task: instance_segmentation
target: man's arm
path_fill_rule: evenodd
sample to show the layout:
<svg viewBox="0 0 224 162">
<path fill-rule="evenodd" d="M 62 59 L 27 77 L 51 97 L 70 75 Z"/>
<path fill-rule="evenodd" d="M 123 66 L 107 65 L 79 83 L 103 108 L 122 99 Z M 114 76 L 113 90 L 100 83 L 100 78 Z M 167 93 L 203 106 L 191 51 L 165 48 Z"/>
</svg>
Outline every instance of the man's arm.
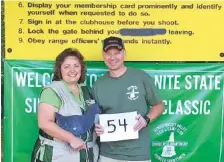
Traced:
<svg viewBox="0 0 224 162">
<path fill-rule="evenodd" d="M 161 115 L 164 110 L 164 106 L 162 100 L 159 95 L 158 91 L 155 86 L 153 80 L 148 74 L 144 73 L 143 78 L 143 82 L 145 87 L 146 93 L 146 101 L 148 105 L 152 105 L 148 114 L 146 114 L 143 116 L 139 114 L 138 114 L 136 118 L 137 122 L 134 127 L 135 132 L 136 131 L 140 131 L 143 128 L 147 126 L 150 121 L 154 120 L 159 116 Z"/>
<path fill-rule="evenodd" d="M 153 106 L 152 106 L 148 114 L 146 115 L 149 120 L 150 118 L 150 121 L 154 120 L 163 113 L 164 109 L 164 105 L 163 102 L 161 102 L 157 104 Z M 145 117 L 144 117 L 139 114 L 138 114 L 136 118 L 137 122 L 134 127 L 135 132 L 136 131 L 139 131 L 148 125 L 148 122 Z"/>
<path fill-rule="evenodd" d="M 152 106 L 148 114 L 147 115 L 148 118 L 150 118 L 150 121 L 154 120 L 158 117 L 163 113 L 165 109 L 164 110 L 164 106 L 163 102 L 161 102 L 157 104 L 153 106 Z"/>
</svg>

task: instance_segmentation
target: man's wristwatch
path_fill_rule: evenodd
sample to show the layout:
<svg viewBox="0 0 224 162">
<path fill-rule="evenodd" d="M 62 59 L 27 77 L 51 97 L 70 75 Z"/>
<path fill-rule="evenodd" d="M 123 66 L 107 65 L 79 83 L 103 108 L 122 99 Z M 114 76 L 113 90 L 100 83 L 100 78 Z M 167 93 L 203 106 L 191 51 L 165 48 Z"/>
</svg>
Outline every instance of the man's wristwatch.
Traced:
<svg viewBox="0 0 224 162">
<path fill-rule="evenodd" d="M 149 124 L 151 120 L 150 119 L 147 115 L 144 115 L 143 117 L 145 120 L 148 126 L 148 124 Z"/>
</svg>

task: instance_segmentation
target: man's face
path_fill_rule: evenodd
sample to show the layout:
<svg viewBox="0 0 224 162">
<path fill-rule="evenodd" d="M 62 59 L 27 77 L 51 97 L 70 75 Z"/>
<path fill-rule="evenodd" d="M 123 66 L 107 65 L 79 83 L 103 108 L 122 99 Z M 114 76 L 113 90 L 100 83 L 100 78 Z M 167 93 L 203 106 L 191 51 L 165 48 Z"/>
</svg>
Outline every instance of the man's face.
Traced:
<svg viewBox="0 0 224 162">
<path fill-rule="evenodd" d="M 121 51 L 116 48 L 113 48 L 113 47 L 109 49 L 105 52 L 103 50 L 103 56 L 105 63 L 109 69 L 110 70 L 119 70 L 124 64 L 124 60 L 125 54 L 124 50 L 121 50 Z"/>
</svg>

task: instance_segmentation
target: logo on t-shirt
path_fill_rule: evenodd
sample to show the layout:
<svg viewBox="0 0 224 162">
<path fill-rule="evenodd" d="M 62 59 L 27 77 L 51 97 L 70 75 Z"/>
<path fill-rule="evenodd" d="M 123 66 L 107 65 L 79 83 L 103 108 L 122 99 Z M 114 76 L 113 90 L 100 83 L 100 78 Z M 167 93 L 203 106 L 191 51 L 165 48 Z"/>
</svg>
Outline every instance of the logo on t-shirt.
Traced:
<svg viewBox="0 0 224 162">
<path fill-rule="evenodd" d="M 128 92 L 126 94 L 128 95 L 128 99 L 132 100 L 136 100 L 139 96 L 138 97 L 139 92 L 138 91 L 138 87 L 136 86 L 132 86 L 134 85 L 131 86 L 127 88 Z"/>
</svg>

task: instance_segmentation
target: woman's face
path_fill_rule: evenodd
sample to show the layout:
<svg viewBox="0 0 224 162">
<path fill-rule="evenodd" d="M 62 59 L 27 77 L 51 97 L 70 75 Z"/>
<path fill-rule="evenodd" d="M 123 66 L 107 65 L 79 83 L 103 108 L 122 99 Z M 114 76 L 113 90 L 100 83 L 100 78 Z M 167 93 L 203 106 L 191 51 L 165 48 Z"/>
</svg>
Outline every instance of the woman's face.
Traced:
<svg viewBox="0 0 224 162">
<path fill-rule="evenodd" d="M 69 84 L 73 83 L 77 83 L 81 76 L 81 65 L 78 59 L 74 56 L 67 56 L 61 66 L 61 71 L 62 79 L 68 83 Z"/>
</svg>

